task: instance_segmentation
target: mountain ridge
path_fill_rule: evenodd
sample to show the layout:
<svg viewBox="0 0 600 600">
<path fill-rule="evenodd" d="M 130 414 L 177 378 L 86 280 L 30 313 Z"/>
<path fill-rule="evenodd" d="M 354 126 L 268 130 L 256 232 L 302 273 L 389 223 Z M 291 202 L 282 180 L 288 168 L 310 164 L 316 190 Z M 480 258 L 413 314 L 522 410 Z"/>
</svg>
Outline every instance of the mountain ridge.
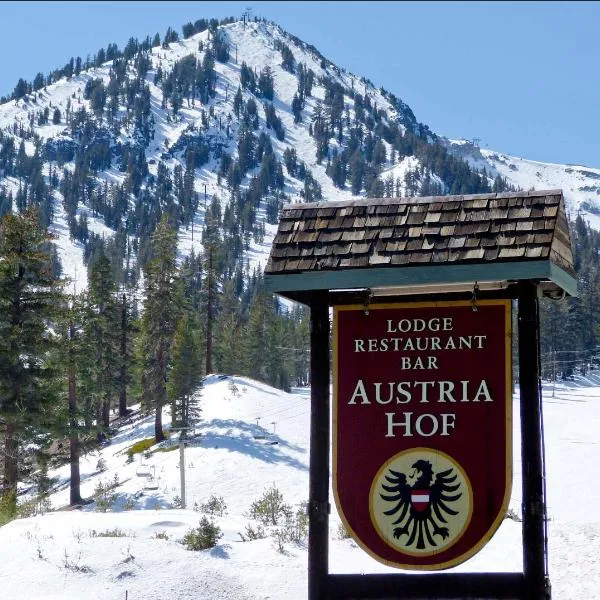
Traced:
<svg viewBox="0 0 600 600">
<path fill-rule="evenodd" d="M 284 202 L 349 199 L 358 196 L 408 196 L 520 189 L 562 187 L 551 182 L 561 178 L 547 173 L 537 178 L 515 166 L 515 158 L 443 139 L 417 120 L 411 108 L 395 95 L 333 64 L 316 49 L 271 22 L 261 21 L 212 21 L 195 22 L 203 29 L 181 39 L 170 29 L 173 40 L 154 46 L 133 40 L 112 59 L 79 71 L 0 105 L 0 212 L 34 203 L 41 206 L 55 234 L 62 266 L 79 290 L 85 287 L 85 266 L 101 239 L 110 239 L 121 228 L 126 248 L 119 257 L 130 265 L 144 264 L 146 240 L 162 212 L 170 212 L 178 229 L 179 255 L 202 252 L 201 235 L 210 201 L 218 200 L 218 208 L 229 221 L 230 232 L 222 222 L 223 237 L 239 237 L 232 259 L 255 268 L 265 264 L 279 209 Z M 576 190 L 572 184 L 564 192 L 571 212 L 596 210 L 596 171 L 588 168 Z"/>
</svg>

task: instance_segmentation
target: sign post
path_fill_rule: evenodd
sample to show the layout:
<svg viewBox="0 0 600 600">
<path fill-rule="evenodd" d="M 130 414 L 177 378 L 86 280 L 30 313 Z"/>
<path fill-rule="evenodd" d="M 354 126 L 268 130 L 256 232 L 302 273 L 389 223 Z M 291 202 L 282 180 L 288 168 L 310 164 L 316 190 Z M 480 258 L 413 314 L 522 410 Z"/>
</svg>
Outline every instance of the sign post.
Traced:
<svg viewBox="0 0 600 600">
<path fill-rule="evenodd" d="M 484 300 L 475 305 L 467 300 L 373 305 L 367 310 L 361 305 L 334 307 L 333 477 L 335 497 L 341 517 L 358 544 L 378 561 L 405 569 L 440 570 L 462 563 L 481 549 L 493 535 L 506 514 L 512 484 L 511 300 Z"/>
</svg>

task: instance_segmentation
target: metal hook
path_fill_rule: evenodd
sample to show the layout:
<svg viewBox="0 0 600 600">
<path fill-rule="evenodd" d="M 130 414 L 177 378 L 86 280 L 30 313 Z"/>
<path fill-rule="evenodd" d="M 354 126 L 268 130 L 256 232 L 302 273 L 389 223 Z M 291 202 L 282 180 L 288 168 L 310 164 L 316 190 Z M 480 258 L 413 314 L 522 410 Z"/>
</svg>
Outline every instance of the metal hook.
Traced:
<svg viewBox="0 0 600 600">
<path fill-rule="evenodd" d="M 366 295 L 364 303 L 364 312 L 365 316 L 368 316 L 370 311 L 369 312 L 369 307 L 372 297 L 373 299 L 374 294 L 371 288 L 367 288 L 366 291 Z"/>
<path fill-rule="evenodd" d="M 476 281 L 474 285 L 473 292 L 471 300 L 472 309 L 473 313 L 478 311 L 477 302 L 477 298 L 479 290 L 479 287 L 477 281 Z"/>
</svg>

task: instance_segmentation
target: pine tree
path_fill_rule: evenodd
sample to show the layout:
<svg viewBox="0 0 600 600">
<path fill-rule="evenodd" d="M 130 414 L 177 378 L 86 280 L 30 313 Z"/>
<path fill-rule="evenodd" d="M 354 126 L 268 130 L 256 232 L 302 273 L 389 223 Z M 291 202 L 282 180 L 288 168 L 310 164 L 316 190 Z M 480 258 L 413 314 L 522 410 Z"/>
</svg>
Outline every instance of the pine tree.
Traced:
<svg viewBox="0 0 600 600">
<path fill-rule="evenodd" d="M 206 215 L 206 223 L 202 240 L 204 248 L 204 269 L 205 277 L 203 288 L 205 292 L 204 299 L 204 305 L 206 318 L 205 331 L 205 372 L 209 375 L 213 370 L 213 327 L 217 312 L 217 302 L 219 271 L 219 263 L 221 247 L 221 241 L 219 231 L 221 216 L 220 202 L 215 196 Z"/>
<path fill-rule="evenodd" d="M 88 296 L 88 307 L 89 315 L 87 320 L 88 334 L 94 359 L 94 388 L 98 411 L 98 420 L 106 430 L 109 426 L 110 408 L 115 402 L 118 392 L 118 377 L 120 373 L 120 331 L 121 315 L 116 296 L 116 286 L 110 262 L 104 252 L 104 246 L 101 244 L 99 253 L 90 266 Z"/>
<path fill-rule="evenodd" d="M 240 372 L 241 360 L 242 354 L 240 342 L 241 326 L 238 313 L 239 309 L 239 301 L 235 294 L 235 280 L 230 280 L 223 284 L 223 290 L 222 307 L 216 322 L 215 332 L 214 349 L 216 368 L 219 373 L 234 374 Z"/>
<path fill-rule="evenodd" d="M 142 327 L 144 358 L 144 366 L 142 392 L 146 403 L 155 410 L 155 438 L 157 442 L 164 440 L 162 425 L 162 409 L 167 403 L 167 389 L 166 385 L 175 329 L 181 309 L 178 288 L 175 284 L 179 273 L 176 264 L 176 233 L 168 221 L 168 215 L 164 214 L 152 237 L 152 256 L 145 273 L 145 308 L 142 321 Z"/>
<path fill-rule="evenodd" d="M 56 373 L 49 360 L 50 353 L 56 348 L 56 338 L 49 328 L 56 318 L 62 292 L 59 283 L 52 272 L 50 255 L 46 244 L 51 238 L 40 225 L 37 210 L 28 209 L 18 215 L 6 214 L 0 222 L 0 420 L 4 425 L 4 470 L 2 486 L 5 493 L 16 489 L 18 478 L 18 454 L 19 438 L 28 426 L 43 427 L 45 412 L 57 402 Z"/>
<path fill-rule="evenodd" d="M 200 413 L 198 403 L 200 394 L 197 389 L 202 379 L 202 368 L 194 320 L 191 315 L 185 314 L 179 320 L 174 337 L 172 357 L 172 365 L 168 381 L 168 393 L 171 404 L 172 426 L 177 427 L 188 428 L 198 421 Z"/>
<path fill-rule="evenodd" d="M 87 326 L 89 315 L 87 298 L 85 294 L 70 298 L 60 321 L 60 329 L 62 333 L 61 346 L 61 364 L 66 376 L 66 413 L 62 421 L 61 437 L 66 436 L 69 441 L 70 485 L 70 506 L 83 503 L 81 495 L 80 458 L 93 443 L 99 428 L 96 424 L 96 414 L 93 403 L 88 401 L 93 390 L 94 354 Z"/>
<path fill-rule="evenodd" d="M 119 309 L 120 315 L 119 342 L 119 373 L 117 377 L 117 384 L 119 400 L 119 416 L 122 417 L 126 415 L 128 411 L 127 404 L 127 391 L 132 378 L 131 375 L 133 360 L 133 345 L 132 340 L 136 331 L 132 321 L 131 308 L 131 304 L 125 293 L 122 293 Z"/>
</svg>

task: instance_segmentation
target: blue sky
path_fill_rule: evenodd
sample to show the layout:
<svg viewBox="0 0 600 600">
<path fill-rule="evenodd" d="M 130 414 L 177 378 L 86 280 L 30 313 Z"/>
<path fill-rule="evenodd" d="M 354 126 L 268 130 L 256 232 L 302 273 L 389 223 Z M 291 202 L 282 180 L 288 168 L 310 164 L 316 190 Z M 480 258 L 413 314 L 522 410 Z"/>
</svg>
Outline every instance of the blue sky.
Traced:
<svg viewBox="0 0 600 600">
<path fill-rule="evenodd" d="M 600 167 L 598 144 L 600 137 L 600 81 L 598 70 L 600 55 L 600 2 L 206 2 L 5 2 L 0 2 L 0 96 L 12 92 L 19 76 L 31 81 L 39 70 L 44 74 L 65 64 L 72 55 L 85 57 L 114 41 L 122 48 L 131 36 L 141 39 L 158 31 L 162 37 L 169 25 L 180 31 L 183 24 L 201 18 L 239 16 L 249 7 L 254 14 L 276 22 L 291 33 L 312 44 L 335 63 L 391 91 L 411 106 L 417 118 L 438 134 L 450 137 L 481 138 L 481 146 L 540 161 L 581 164 Z"/>
</svg>

